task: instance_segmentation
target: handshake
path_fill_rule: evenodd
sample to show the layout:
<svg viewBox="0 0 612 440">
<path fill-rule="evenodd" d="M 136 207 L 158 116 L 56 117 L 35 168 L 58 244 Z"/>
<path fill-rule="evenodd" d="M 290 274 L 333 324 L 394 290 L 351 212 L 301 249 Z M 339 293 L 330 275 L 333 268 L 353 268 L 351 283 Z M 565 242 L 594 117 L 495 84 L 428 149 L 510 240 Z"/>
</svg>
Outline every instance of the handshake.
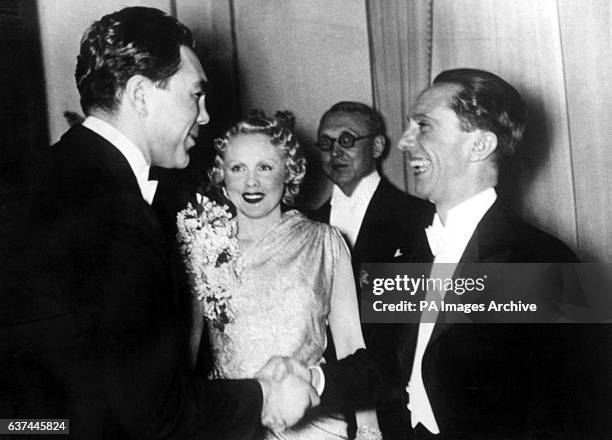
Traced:
<svg viewBox="0 0 612 440">
<path fill-rule="evenodd" d="M 262 388 L 263 394 L 263 405 L 261 419 L 262 424 L 274 432 L 279 432 L 296 424 L 303 416 L 306 410 L 319 404 L 319 397 L 311 382 L 311 373 L 303 364 L 296 360 L 288 357 L 273 357 L 266 364 L 255 376 Z"/>
</svg>

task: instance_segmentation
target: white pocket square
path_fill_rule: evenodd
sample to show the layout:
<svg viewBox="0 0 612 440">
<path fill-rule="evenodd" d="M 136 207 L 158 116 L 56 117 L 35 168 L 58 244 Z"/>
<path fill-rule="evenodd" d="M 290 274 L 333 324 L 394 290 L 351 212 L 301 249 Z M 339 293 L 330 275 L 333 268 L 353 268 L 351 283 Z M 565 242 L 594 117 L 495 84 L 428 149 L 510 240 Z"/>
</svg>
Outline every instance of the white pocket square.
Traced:
<svg viewBox="0 0 612 440">
<path fill-rule="evenodd" d="M 404 254 L 400 251 L 402 250 L 398 248 L 398 249 L 395 250 L 394 257 L 395 258 L 402 256 Z"/>
</svg>

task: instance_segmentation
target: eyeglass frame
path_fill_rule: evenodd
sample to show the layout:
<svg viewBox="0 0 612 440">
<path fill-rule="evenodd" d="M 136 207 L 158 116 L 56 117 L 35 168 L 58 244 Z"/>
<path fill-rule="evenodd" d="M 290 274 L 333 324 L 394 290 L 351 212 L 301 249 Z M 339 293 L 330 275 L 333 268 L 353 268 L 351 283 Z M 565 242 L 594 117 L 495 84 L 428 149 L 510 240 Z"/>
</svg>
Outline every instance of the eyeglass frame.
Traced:
<svg viewBox="0 0 612 440">
<path fill-rule="evenodd" d="M 338 143 L 339 146 L 344 149 L 352 149 L 355 145 L 357 141 L 362 140 L 368 138 L 373 138 L 379 136 L 379 134 L 369 134 L 362 136 L 355 136 L 351 133 L 347 131 L 343 131 L 338 138 L 333 138 L 327 135 L 323 135 L 313 144 L 322 151 L 327 152 L 332 151 L 335 143 Z M 348 135 L 352 139 L 350 145 L 344 146 L 340 142 L 340 137 Z M 329 148 L 322 148 L 319 140 L 323 138 L 329 139 L 331 142 Z"/>
</svg>

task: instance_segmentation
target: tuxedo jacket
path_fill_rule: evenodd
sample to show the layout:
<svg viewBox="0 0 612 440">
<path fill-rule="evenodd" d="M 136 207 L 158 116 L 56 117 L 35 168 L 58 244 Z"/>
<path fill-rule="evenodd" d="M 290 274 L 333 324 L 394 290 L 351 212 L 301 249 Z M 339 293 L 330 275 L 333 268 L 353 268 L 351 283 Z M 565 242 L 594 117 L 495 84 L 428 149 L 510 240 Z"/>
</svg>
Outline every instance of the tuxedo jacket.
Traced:
<svg viewBox="0 0 612 440">
<path fill-rule="evenodd" d="M 360 264 L 368 262 L 393 263 L 406 262 L 414 249 L 414 244 L 421 230 L 429 225 L 434 212 L 434 206 L 428 202 L 403 192 L 395 188 L 386 178 L 382 177 L 369 203 L 362 222 L 353 248 L 351 252 L 355 271 L 358 272 Z M 311 215 L 314 220 L 329 223 L 331 208 L 331 200 L 327 200 L 321 207 Z"/>
<path fill-rule="evenodd" d="M 259 428 L 262 400 L 261 386 L 254 380 L 208 381 L 195 379 L 187 371 L 183 349 L 186 345 L 179 324 L 180 316 L 161 230 L 157 217 L 141 195 L 137 181 L 128 163 L 119 151 L 97 134 L 81 126 L 74 126 L 55 144 L 35 197 L 36 206 L 32 211 L 33 225 L 25 263 L 30 273 L 12 290 L 20 299 L 12 303 L 13 312 L 0 337 L 3 359 L 7 366 L 4 379 L 11 384 L 3 399 L 3 415 L 13 417 L 69 418 L 71 436 L 78 439 L 165 438 L 249 439 Z"/>
<path fill-rule="evenodd" d="M 533 439 L 609 438 L 604 433 L 604 411 L 609 416 L 609 398 L 598 389 L 598 382 L 610 380 L 610 374 L 605 372 L 611 355 L 598 356 L 595 340 L 600 341 L 599 350 L 609 350 L 610 343 L 603 327 L 578 324 L 507 324 L 474 322 L 448 323 L 441 311 L 425 352 L 422 365 L 423 380 L 440 432 L 439 439 Z M 531 263 L 578 262 L 574 253 L 562 242 L 530 225 L 508 212 L 498 199 L 482 218 L 469 241 L 454 275 L 461 277 L 462 263 Z M 419 324 L 404 327 L 408 331 L 402 339 L 400 362 L 404 385 L 410 380 Z M 414 262 L 433 262 L 424 232 L 412 257 Z M 524 292 L 525 280 L 516 280 L 512 287 L 517 294 L 538 296 L 540 291 Z M 497 292 L 487 292 L 487 296 L 494 299 Z M 401 390 L 406 404 L 409 397 Z"/>
<path fill-rule="evenodd" d="M 360 264 L 365 263 L 401 263 L 409 261 L 421 232 L 430 224 L 434 211 L 433 204 L 405 193 L 396 188 L 382 176 L 381 180 L 372 197 L 366 211 L 351 253 L 359 301 L 360 304 L 359 279 Z M 374 379 L 378 378 L 385 383 L 379 386 L 384 389 L 378 395 L 378 418 L 385 439 L 391 440 L 405 438 L 405 413 L 401 399 L 395 391 L 401 388 L 399 364 L 398 358 L 399 338 L 403 333 L 401 324 L 376 324 L 362 323 L 362 330 L 367 349 L 358 356 Z M 329 223 L 331 208 L 329 199 L 311 217 L 316 220 Z M 342 381 L 351 381 L 351 374 L 339 374 L 343 376 L 325 382 Z M 334 356 L 328 350 L 325 355 L 326 359 Z M 352 368 L 358 365 L 357 360 L 352 364 L 347 360 Z M 363 382 L 365 374 L 357 374 Z M 351 393 L 351 398 L 354 403 L 355 394 Z M 370 355 L 372 359 L 364 361 Z M 379 371 L 374 372 L 378 365 Z"/>
</svg>

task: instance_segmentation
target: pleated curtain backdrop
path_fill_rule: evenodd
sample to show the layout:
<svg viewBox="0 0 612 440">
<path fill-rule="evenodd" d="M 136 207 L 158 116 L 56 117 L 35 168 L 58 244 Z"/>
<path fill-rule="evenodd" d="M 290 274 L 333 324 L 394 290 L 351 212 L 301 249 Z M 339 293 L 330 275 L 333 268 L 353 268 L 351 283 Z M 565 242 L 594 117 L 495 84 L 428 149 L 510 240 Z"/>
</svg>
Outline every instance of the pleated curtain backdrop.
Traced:
<svg viewBox="0 0 612 440">
<path fill-rule="evenodd" d="M 429 84 L 431 71 L 432 0 L 367 0 L 368 25 L 370 44 L 370 57 L 372 65 L 372 85 L 374 106 L 384 116 L 389 144 L 383 164 L 383 173 L 400 188 L 407 190 L 412 188 L 411 175 L 405 153 L 400 152 L 396 146 L 407 125 L 406 117 L 419 92 Z"/>
<path fill-rule="evenodd" d="M 510 167 L 503 173 L 500 191 L 511 198 L 520 214 L 535 224 L 561 238 L 578 252 L 583 261 L 612 262 L 612 148 L 608 145 L 612 135 L 609 106 L 612 101 L 612 83 L 609 78 L 612 67 L 612 5 L 606 0 L 514 0 L 510 2 L 491 0 L 438 0 L 432 1 L 368 0 L 368 4 L 375 103 L 386 119 L 393 148 L 383 168 L 396 183 L 410 189 L 409 174 L 404 158 L 395 148 L 396 139 L 405 126 L 406 115 L 418 92 L 441 70 L 460 67 L 482 68 L 498 74 L 516 86 L 527 102 L 530 116 L 524 143 Z"/>
</svg>

